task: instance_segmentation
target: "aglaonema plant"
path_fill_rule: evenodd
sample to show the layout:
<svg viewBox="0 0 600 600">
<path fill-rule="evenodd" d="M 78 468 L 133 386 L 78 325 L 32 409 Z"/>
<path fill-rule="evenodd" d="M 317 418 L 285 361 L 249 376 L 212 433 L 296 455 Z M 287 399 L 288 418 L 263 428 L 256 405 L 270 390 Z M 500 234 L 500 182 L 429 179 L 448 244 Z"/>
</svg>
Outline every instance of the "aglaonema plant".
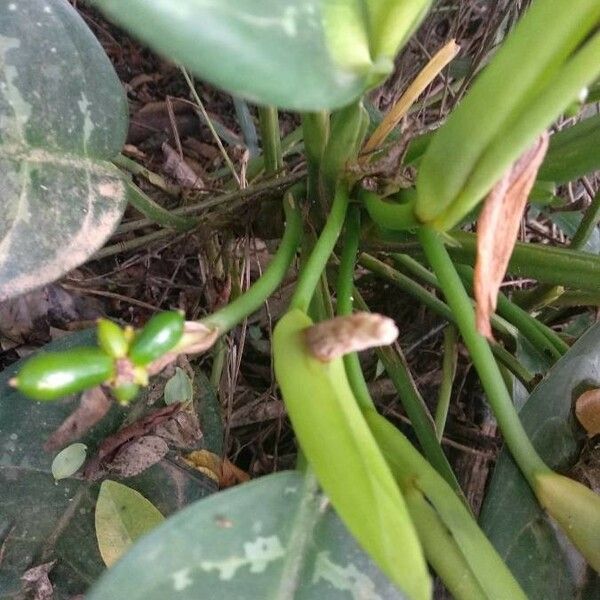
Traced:
<svg viewBox="0 0 600 600">
<path fill-rule="evenodd" d="M 280 246 L 264 274 L 232 303 L 199 321 L 187 321 L 176 311 L 157 314 L 140 332 L 102 320 L 97 327 L 98 347 L 67 354 L 39 354 L 23 367 L 12 384 L 36 400 L 49 400 L 100 385 L 125 405 L 133 400 L 140 387 L 181 353 L 202 353 L 254 311 L 278 288 L 301 246 L 301 268 L 289 306 L 273 332 L 274 371 L 302 454 L 298 468 L 315 475 L 329 501 L 364 550 L 407 598 L 429 599 L 432 589 L 427 560 L 457 598 L 524 598 L 524 593 L 476 525 L 438 441 L 445 417 L 434 420 L 417 392 L 402 357 L 388 348 L 382 360 L 400 393 L 426 458 L 422 457 L 401 432 L 376 412 L 355 351 L 391 344 L 398 332 L 388 318 L 352 309 L 362 301 L 352 285 L 361 209 L 383 230 L 406 231 L 422 248 L 447 302 L 430 302 L 458 326 L 508 446 L 539 500 L 596 570 L 600 570 L 600 498 L 584 486 L 551 471 L 540 459 L 522 427 L 488 341 L 477 330 L 473 307 L 462 279 L 444 244 L 462 239 L 451 229 L 472 213 L 503 174 L 600 73 L 600 7 L 596 0 L 584 0 L 575 7 L 560 0 L 536 0 L 485 68 L 467 95 L 414 159 L 418 167 L 416 190 L 387 186 L 385 195 L 364 180 L 370 158 L 359 157 L 370 123 L 360 98 L 391 71 L 394 57 L 431 5 L 425 0 L 324 0 L 312 3 L 262 0 L 251 7 L 240 0 L 206 4 L 182 1 L 176 10 L 165 2 L 96 0 L 96 4 L 110 17 L 159 50 L 224 89 L 262 104 L 259 112 L 267 173 L 274 174 L 283 166 L 275 106 L 300 111 L 308 171 L 307 180 L 286 192 L 282 201 L 287 221 Z M 562 340 L 504 297 L 498 311 L 555 360 L 567 350 Z M 336 319 L 329 308 L 328 267 L 344 226 L 347 235 L 338 270 Z M 317 234 L 303 233 L 302 216 L 317 223 Z"/>
</svg>

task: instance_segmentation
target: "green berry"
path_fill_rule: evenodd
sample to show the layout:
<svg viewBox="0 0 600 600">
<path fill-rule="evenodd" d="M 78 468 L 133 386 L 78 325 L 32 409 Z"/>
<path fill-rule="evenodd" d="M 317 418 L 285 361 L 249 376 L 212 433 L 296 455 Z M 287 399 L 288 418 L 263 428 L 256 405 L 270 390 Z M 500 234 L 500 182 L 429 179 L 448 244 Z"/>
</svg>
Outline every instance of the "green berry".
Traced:
<svg viewBox="0 0 600 600">
<path fill-rule="evenodd" d="M 112 378 L 115 372 L 114 360 L 99 348 L 83 347 L 63 352 L 41 353 L 28 360 L 11 383 L 15 387 L 23 394 L 35 400 L 53 400 L 97 386 Z"/>
<path fill-rule="evenodd" d="M 177 344 L 183 335 L 184 321 L 184 315 L 177 311 L 169 311 L 160 313 L 152 317 L 135 338 L 131 345 L 128 356 L 134 365 L 145 366 L 165 354 Z"/>
<path fill-rule="evenodd" d="M 97 337 L 99 346 L 110 356 L 114 358 L 122 358 L 126 356 L 129 348 L 129 342 L 126 337 L 125 332 L 121 327 L 112 321 L 105 319 L 99 319 L 97 325 Z"/>
</svg>

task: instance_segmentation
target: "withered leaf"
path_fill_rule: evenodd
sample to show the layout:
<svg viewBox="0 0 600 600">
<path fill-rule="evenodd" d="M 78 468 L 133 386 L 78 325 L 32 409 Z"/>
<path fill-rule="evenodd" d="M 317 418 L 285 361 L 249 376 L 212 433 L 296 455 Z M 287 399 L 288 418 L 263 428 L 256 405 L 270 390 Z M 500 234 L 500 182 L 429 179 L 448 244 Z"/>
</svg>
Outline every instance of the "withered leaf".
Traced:
<svg viewBox="0 0 600 600">
<path fill-rule="evenodd" d="M 218 483 L 221 489 L 229 487 L 248 481 L 250 477 L 247 473 L 240 469 L 232 463 L 227 458 L 223 458 L 207 450 L 198 450 L 190 453 L 184 457 L 185 462 L 193 468 L 203 473 Z"/>
<path fill-rule="evenodd" d="M 201 189 L 204 185 L 199 175 L 197 175 L 190 165 L 179 155 L 180 154 L 165 142 L 162 147 L 165 158 L 163 166 L 164 171 L 169 175 L 180 185 L 184 188 L 195 189 Z"/>
<path fill-rule="evenodd" d="M 577 418 L 590 437 L 600 433 L 600 389 L 593 389 L 585 392 L 576 400 L 575 411 Z"/>
<path fill-rule="evenodd" d="M 168 445 L 161 437 L 154 435 L 148 435 L 125 444 L 118 449 L 112 460 L 106 463 L 105 467 L 108 471 L 121 477 L 131 477 L 139 474 L 158 462 L 166 455 L 169 449 Z"/>
<path fill-rule="evenodd" d="M 49 574 L 57 561 L 52 561 L 31 568 L 26 571 L 21 578 L 25 591 L 29 593 L 34 600 L 52 600 L 54 593 L 53 586 L 49 579 Z"/>
<path fill-rule="evenodd" d="M 154 428 L 170 418 L 181 409 L 181 404 L 173 404 L 153 411 L 141 419 L 121 429 L 111 436 L 105 438 L 94 457 L 89 461 L 84 471 L 84 476 L 88 479 L 94 480 L 103 475 L 104 465 L 109 464 L 121 446 L 127 443 L 140 438 L 152 432 Z"/>
<path fill-rule="evenodd" d="M 398 330 L 393 320 L 387 317 L 375 313 L 357 312 L 357 313 L 320 322 L 306 329 L 305 334 L 306 343 L 310 353 L 316 358 L 322 361 L 327 362 L 349 353 L 377 346 L 392 344 L 398 336 Z"/>
<path fill-rule="evenodd" d="M 511 167 L 494 187 L 487 197 L 477 223 L 477 254 L 474 278 L 474 289 L 476 304 L 476 321 L 478 331 L 487 338 L 492 338 L 490 319 L 496 308 L 497 294 L 504 277 L 516 240 L 525 205 L 548 146 L 548 135 L 545 131 L 532 147 L 527 150 Z"/>
</svg>

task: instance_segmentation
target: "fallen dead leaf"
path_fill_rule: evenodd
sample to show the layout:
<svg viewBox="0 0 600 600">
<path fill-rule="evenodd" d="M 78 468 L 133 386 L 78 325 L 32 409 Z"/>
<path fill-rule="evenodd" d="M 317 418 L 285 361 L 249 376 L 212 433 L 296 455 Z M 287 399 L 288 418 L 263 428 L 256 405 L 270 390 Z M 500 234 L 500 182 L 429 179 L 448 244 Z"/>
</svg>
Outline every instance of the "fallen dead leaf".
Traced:
<svg viewBox="0 0 600 600">
<path fill-rule="evenodd" d="M 54 593 L 53 586 L 49 579 L 49 573 L 55 565 L 56 561 L 52 561 L 34 567 L 27 570 L 21 578 L 25 590 L 33 600 L 52 600 Z"/>
<path fill-rule="evenodd" d="M 165 440 L 156 435 L 148 435 L 127 443 L 120 447 L 110 462 L 106 464 L 106 470 L 121 477 L 131 477 L 139 474 L 160 461 L 167 453 L 169 449 L 168 445 Z"/>
<path fill-rule="evenodd" d="M 231 487 L 250 480 L 250 476 L 245 472 L 237 467 L 226 458 L 224 459 L 217 455 L 204 449 L 191 452 L 184 457 L 184 461 L 190 466 L 206 475 L 218 483 L 220 488 L 224 488 Z"/>
<path fill-rule="evenodd" d="M 590 437 L 595 435 L 600 434 L 600 389 L 593 389 L 585 392 L 577 398 L 575 405 L 575 412 L 579 421 Z"/>
<path fill-rule="evenodd" d="M 489 339 L 493 337 L 489 318 L 495 311 L 498 291 L 503 280 L 516 240 L 525 205 L 548 146 L 548 135 L 545 131 L 532 147 L 527 150 L 511 167 L 494 187 L 487 197 L 477 223 L 477 254 L 474 278 L 474 288 L 476 304 L 476 321 L 478 331 Z"/>
<path fill-rule="evenodd" d="M 173 178 L 182 188 L 193 189 L 201 189 L 205 186 L 200 177 L 177 151 L 173 149 L 170 145 L 164 142 L 162 148 L 165 158 L 163 165 L 164 172 Z"/>
<path fill-rule="evenodd" d="M 114 434 L 104 439 L 99 448 L 95 456 L 89 460 L 84 471 L 84 477 L 90 480 L 95 480 L 103 475 L 120 448 L 131 441 L 139 439 L 154 432 L 155 427 L 169 419 L 181 409 L 181 404 L 173 404 L 153 411 L 141 419 L 121 429 Z"/>
</svg>

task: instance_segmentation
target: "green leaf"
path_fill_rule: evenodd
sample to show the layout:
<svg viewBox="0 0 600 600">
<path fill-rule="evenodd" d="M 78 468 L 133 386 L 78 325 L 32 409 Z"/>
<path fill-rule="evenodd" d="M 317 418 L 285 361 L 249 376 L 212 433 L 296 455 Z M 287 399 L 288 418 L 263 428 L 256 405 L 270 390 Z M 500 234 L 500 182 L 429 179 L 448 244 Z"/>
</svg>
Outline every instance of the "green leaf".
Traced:
<svg viewBox="0 0 600 600">
<path fill-rule="evenodd" d="M 20 578 L 26 570 L 36 565 L 56 559 L 51 577 L 57 598 L 68 598 L 83 593 L 105 568 L 94 535 L 94 510 L 99 484 L 74 477 L 63 479 L 56 483 L 52 471 L 53 455 L 44 451 L 43 445 L 49 436 L 76 407 L 75 396 L 53 403 L 33 402 L 8 385 L 8 381 L 23 364 L 20 360 L 0 374 L 0 542 L 4 557 L 0 564 L 0 598 L 16 598 L 21 587 Z M 168 515 L 186 505 L 215 491 L 214 484 L 198 472 L 168 457 L 144 472 L 127 480 L 127 484 L 146 496 L 163 514 Z M 89 448 L 88 456 L 94 455 L 100 441 L 120 428 L 127 411 L 115 403 L 109 413 L 80 440 Z M 94 344 L 94 330 L 87 330 L 60 339 L 45 347 L 49 351 L 62 351 L 78 346 Z M 207 408 L 211 403 L 211 394 L 205 389 L 201 401 Z M 202 418 L 206 429 L 208 422 Z"/>
<path fill-rule="evenodd" d="M 52 474 L 55 480 L 67 478 L 75 474 L 84 463 L 86 458 L 87 446 L 81 443 L 73 443 L 62 450 L 57 454 L 52 462 L 51 469 Z"/>
<path fill-rule="evenodd" d="M 346 376 L 344 364 L 340 357 L 324 363 L 310 354 L 305 343 L 304 332 L 313 322 L 301 309 L 290 309 L 278 322 L 273 335 L 274 370 L 291 421 L 303 453 L 336 510 L 348 528 L 386 574 L 412 599 L 429 598 L 431 584 L 418 539 L 403 499 L 386 462 L 359 408 Z"/>
<path fill-rule="evenodd" d="M 192 382 L 186 373 L 181 368 L 177 367 L 175 373 L 168 381 L 165 386 L 164 393 L 164 400 L 167 405 L 179 402 L 186 403 L 192 400 L 193 396 L 193 389 Z"/>
<path fill-rule="evenodd" d="M 85 260 L 101 246 L 119 222 L 125 206 L 125 186 L 117 169 L 107 161 L 119 152 L 124 142 L 127 126 L 127 106 L 122 87 L 101 47 L 76 11 L 66 2 L 59 0 L 31 0 L 27 2 L 3 2 L 0 8 L 0 166 L 3 175 L 0 184 L 0 208 L 3 218 L 0 228 L 0 300 L 17 295 L 56 279 Z"/>
<path fill-rule="evenodd" d="M 572 211 L 564 212 L 551 212 L 546 216 L 555 224 L 568 236 L 572 238 L 576 232 L 583 218 L 581 212 Z M 600 254 L 600 230 L 595 227 L 586 243 L 580 250 L 586 252 L 596 254 Z"/>
<path fill-rule="evenodd" d="M 360 1 L 316 0 L 312 3 L 301 0 L 179 0 L 176 4 L 157 0 L 92 0 L 94 4 L 111 19 L 166 56 L 184 65 L 197 75 L 233 94 L 261 104 L 269 104 L 296 110 L 315 110 L 341 107 L 360 97 L 365 89 L 382 78 L 381 66 L 372 62 L 368 47 L 367 28 Z"/>
<path fill-rule="evenodd" d="M 529 486 L 518 470 L 507 451 L 503 450 L 497 462 L 481 515 L 482 527 L 498 551 L 530 597 L 548 600 L 560 600 L 577 597 L 578 585 L 585 585 L 585 574 L 581 561 L 572 558 L 578 554 L 571 547 L 568 551 L 565 539 L 549 521 L 538 504 Z M 576 463 L 585 436 L 574 420 L 572 413 L 572 401 L 588 387 L 600 385 L 600 325 L 596 325 L 587 332 L 551 370 L 548 376 L 537 386 L 520 412 L 521 420 L 537 451 L 550 467 L 561 472 L 567 472 Z"/>
<path fill-rule="evenodd" d="M 156 507 L 138 492 L 124 485 L 111 480 L 105 480 L 101 485 L 95 509 L 95 527 L 100 553 L 106 565 L 110 567 L 123 555 L 136 540 L 153 529 L 163 521 L 164 517 Z"/>
<path fill-rule="evenodd" d="M 383 600 L 404 598 L 362 551 L 327 504 L 312 475 L 304 475 L 298 472 L 285 472 L 267 476 L 198 502 L 177 514 L 141 540 L 110 570 L 105 574 L 86 596 L 87 600 L 122 599 L 162 600 L 175 597 L 181 600 L 246 598 L 315 599 L 379 598 Z"/>
<path fill-rule="evenodd" d="M 539 179 L 553 181 L 557 183 L 566 183 L 596 170 L 600 169 L 600 115 L 596 115 L 579 122 L 573 126 L 563 130 L 551 136 L 548 152 L 538 174 Z"/>
</svg>

